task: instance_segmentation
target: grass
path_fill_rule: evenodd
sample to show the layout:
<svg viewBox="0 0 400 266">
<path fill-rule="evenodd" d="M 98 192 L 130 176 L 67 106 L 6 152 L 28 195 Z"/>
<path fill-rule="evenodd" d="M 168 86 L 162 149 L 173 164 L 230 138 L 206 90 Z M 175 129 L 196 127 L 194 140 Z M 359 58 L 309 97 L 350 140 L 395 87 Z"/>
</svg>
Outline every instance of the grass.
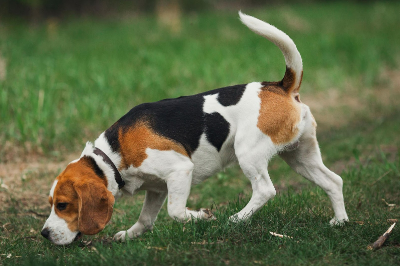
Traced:
<svg viewBox="0 0 400 266">
<path fill-rule="evenodd" d="M 143 193 L 117 201 L 111 222 L 101 233 L 65 247 L 54 246 L 39 235 L 49 209 L 46 198 L 51 181 L 62 169 L 45 170 L 29 173 L 20 180 L 22 190 L 0 188 L 0 196 L 6 195 L 0 207 L 0 265 L 107 265 L 117 263 L 121 265 L 336 265 L 398 265 L 400 258 L 400 229 L 396 227 L 382 249 L 374 252 L 366 249 L 390 226 L 386 219 L 400 219 L 400 106 L 378 101 L 373 97 L 368 99 L 366 108 L 359 110 L 345 109 L 346 115 L 354 118 L 345 126 L 330 126 L 321 116 L 318 136 L 325 164 L 343 176 L 346 207 L 351 221 L 345 227 L 330 227 L 328 222 L 333 214 L 328 198 L 323 191 L 296 174 L 277 157 L 270 162 L 269 171 L 278 192 L 248 223 L 236 224 L 228 223 L 227 218 L 245 205 L 251 195 L 251 187 L 238 168 L 231 168 L 193 188 L 187 205 L 192 208 L 213 207 L 217 221 L 180 224 L 170 219 L 164 205 L 153 231 L 126 243 L 114 243 L 110 238 L 117 232 L 128 228 L 137 220 L 143 200 Z M 284 72 L 283 58 L 277 48 L 250 32 L 238 22 L 236 14 L 227 12 L 183 16 L 182 32 L 177 36 L 158 26 L 155 18 L 142 17 L 124 21 L 73 20 L 31 28 L 24 25 L 3 25 L 0 29 L 0 55 L 7 60 L 7 76 L 0 83 L 0 148 L 10 143 L 18 147 L 31 146 L 48 154 L 79 150 L 89 138 L 94 138 L 134 105 L 146 101 L 191 94 L 223 86 L 258 80 L 279 80 Z M 280 27 L 294 39 L 303 57 L 305 73 L 301 94 L 312 99 L 313 93 L 337 91 L 344 97 L 349 89 L 358 94 L 380 95 L 384 87 L 400 85 L 381 80 L 381 73 L 384 68 L 397 69 L 400 57 L 399 4 L 390 2 L 358 5 L 342 3 L 277 7 L 247 12 Z M 282 239 L 269 235 L 270 231 L 291 236 L 294 239 Z M 3 155 L 10 151 L 3 147 L 0 151 L 0 162 L 5 162 Z M 382 200 L 396 204 L 393 208 L 387 206 Z"/>
<path fill-rule="evenodd" d="M 376 150 L 363 159 L 350 165 L 342 174 L 345 183 L 344 192 L 347 209 L 351 222 L 343 227 L 330 227 L 328 222 L 333 214 L 329 200 L 323 191 L 303 180 L 299 180 L 295 185 L 281 192 L 247 223 L 239 224 L 228 223 L 228 217 L 242 208 L 248 200 L 249 192 L 243 197 L 237 198 L 238 191 L 249 191 L 238 170 L 234 168 L 226 173 L 227 177 L 214 177 L 192 190 L 192 195 L 198 195 L 187 203 L 192 207 L 213 207 L 218 221 L 181 224 L 170 220 L 164 205 L 153 231 L 126 243 L 116 243 L 111 241 L 110 237 L 120 230 L 126 229 L 134 223 L 140 211 L 143 195 L 123 198 L 116 203 L 112 221 L 103 232 L 93 237 L 85 236 L 84 240 L 93 242 L 76 242 L 66 247 L 54 246 L 37 234 L 46 218 L 27 214 L 25 208 L 15 203 L 5 212 L 4 226 L 0 246 L 2 255 L 0 263 L 7 265 L 15 264 L 28 265 L 62 265 L 66 264 L 105 265 L 115 263 L 116 259 L 120 265 L 205 265 L 256 265 L 260 264 L 275 265 L 343 264 L 372 265 L 397 265 L 400 258 L 400 231 L 395 229 L 383 248 L 375 252 L 367 250 L 367 246 L 376 240 L 390 225 L 386 220 L 400 217 L 399 201 L 400 195 L 400 153 L 395 154 L 395 159 L 389 159 L 394 155 Z M 273 160 L 270 173 L 276 185 L 280 181 L 289 182 L 299 178 L 283 164 L 281 160 Z M 394 123 L 400 131 L 400 120 L 397 116 L 388 118 L 382 123 L 368 121 L 372 127 L 391 128 Z M 322 150 L 329 153 L 328 146 L 341 144 L 342 138 L 332 138 L 329 143 L 325 140 L 321 141 Z M 270 231 L 292 236 L 294 239 L 282 239 L 269 235 Z M 343 128 L 333 133 L 340 135 L 353 133 L 353 129 Z M 358 132 L 354 139 L 361 138 L 368 142 L 369 133 Z M 382 198 L 388 202 L 398 204 L 393 209 L 382 203 Z M 338 152 L 344 157 L 350 151 L 342 150 Z M 364 150 L 356 150 L 353 154 L 363 154 Z M 33 209 L 37 212 L 44 213 L 43 209 Z M 12 258 L 6 259 L 7 254 L 12 254 Z M 297 185 L 303 187 L 299 193 Z M 333 161 L 326 160 L 328 165 Z"/>
<path fill-rule="evenodd" d="M 238 15 L 234 12 L 224 12 L 182 16 L 182 32 L 178 35 L 171 34 L 166 28 L 158 26 L 155 18 L 144 17 L 123 21 L 74 20 L 59 22 L 51 21 L 44 25 L 36 27 L 3 24 L 0 28 L 0 55 L 7 63 L 7 76 L 0 83 L 0 128 L 0 142 L 4 145 L 6 141 L 43 150 L 47 152 L 64 148 L 72 150 L 98 135 L 132 107 L 140 103 L 191 94 L 229 85 L 266 80 L 281 80 L 285 69 L 283 57 L 275 46 L 251 32 L 238 21 Z M 295 41 L 303 57 L 305 73 L 302 91 L 306 93 L 324 91 L 333 87 L 345 90 L 348 83 L 363 90 L 370 88 L 379 81 L 379 74 L 382 67 L 398 67 L 400 34 L 395 30 L 400 22 L 398 15 L 399 3 L 376 3 L 361 5 L 338 3 L 271 8 L 248 12 L 277 26 L 289 34 Z"/>
</svg>

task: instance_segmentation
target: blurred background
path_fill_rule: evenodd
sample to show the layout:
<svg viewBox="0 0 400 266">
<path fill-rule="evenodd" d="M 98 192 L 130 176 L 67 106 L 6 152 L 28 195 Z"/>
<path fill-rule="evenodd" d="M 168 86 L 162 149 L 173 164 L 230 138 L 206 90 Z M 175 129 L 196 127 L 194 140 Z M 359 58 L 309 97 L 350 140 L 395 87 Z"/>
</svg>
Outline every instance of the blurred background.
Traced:
<svg viewBox="0 0 400 266">
<path fill-rule="evenodd" d="M 39 0 L 1 0 L 1 15 L 7 18 L 18 18 L 27 20 L 33 22 L 38 22 L 47 18 L 57 18 L 91 16 L 95 16 L 99 18 L 124 15 L 141 14 L 150 14 L 156 12 L 192 12 L 196 12 L 216 9 L 221 10 L 230 10 L 239 8 L 250 7 L 254 8 L 263 6 L 297 4 L 307 4 L 321 2 L 337 2 L 333 0 L 236 0 L 199 0 L 195 1 L 187 0 L 113 0 Z M 372 1 L 360 0 L 348 1 L 349 2 L 365 3 Z"/>
<path fill-rule="evenodd" d="M 152 1 L 104 0 L 0 0 L 0 127 L 0 161 L 7 162 L 28 154 L 58 154 L 79 149 L 89 139 L 93 139 L 136 104 L 197 93 L 228 85 L 267 80 L 281 80 L 285 69 L 283 57 L 275 46 L 252 33 L 239 22 L 237 13 L 240 9 L 280 28 L 293 38 L 303 58 L 304 66 L 303 100 L 312 107 L 317 118 L 324 117 L 319 123 L 322 128 L 342 126 L 360 115 L 368 116 L 365 112 L 366 105 L 392 106 L 393 93 L 398 92 L 399 40 L 399 2 L 380 1 L 252 0 L 248 1 L 204 0 L 156 0 Z"/>
</svg>

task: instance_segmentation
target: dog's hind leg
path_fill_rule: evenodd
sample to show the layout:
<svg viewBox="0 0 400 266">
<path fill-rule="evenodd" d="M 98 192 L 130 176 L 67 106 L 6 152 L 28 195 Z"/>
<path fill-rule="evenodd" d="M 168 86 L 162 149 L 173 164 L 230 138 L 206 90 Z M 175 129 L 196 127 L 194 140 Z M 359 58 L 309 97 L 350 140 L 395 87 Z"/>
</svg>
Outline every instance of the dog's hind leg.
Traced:
<svg viewBox="0 0 400 266">
<path fill-rule="evenodd" d="M 301 137 L 299 141 L 299 147 L 292 151 L 287 151 L 280 154 L 281 157 L 298 173 L 307 179 L 313 182 L 322 188 L 327 194 L 331 200 L 335 216 L 330 222 L 331 225 L 343 224 L 348 218 L 345 208 L 342 190 L 343 182 L 342 178 L 331 171 L 323 164 L 315 132 L 315 124 L 312 126 L 310 125 Z"/>
<path fill-rule="evenodd" d="M 127 233 L 129 238 L 136 237 L 144 233 L 149 230 L 152 230 L 154 223 L 167 195 L 167 192 L 160 192 L 146 191 L 146 194 L 144 202 L 143 207 L 138 220 L 131 228 L 126 231 L 121 231 L 117 233 L 114 237 L 115 240 L 120 241 L 125 241 Z"/>
<path fill-rule="evenodd" d="M 248 219 L 257 211 L 264 206 L 265 203 L 276 195 L 276 191 L 270 178 L 268 172 L 268 162 L 273 154 L 275 149 L 266 136 L 261 136 L 261 138 L 255 138 L 254 144 L 247 141 L 240 140 L 235 143 L 235 152 L 239 162 L 239 164 L 245 175 L 251 182 L 253 193 L 251 198 L 247 205 L 238 213 L 230 217 L 230 220 L 235 222 Z"/>
</svg>

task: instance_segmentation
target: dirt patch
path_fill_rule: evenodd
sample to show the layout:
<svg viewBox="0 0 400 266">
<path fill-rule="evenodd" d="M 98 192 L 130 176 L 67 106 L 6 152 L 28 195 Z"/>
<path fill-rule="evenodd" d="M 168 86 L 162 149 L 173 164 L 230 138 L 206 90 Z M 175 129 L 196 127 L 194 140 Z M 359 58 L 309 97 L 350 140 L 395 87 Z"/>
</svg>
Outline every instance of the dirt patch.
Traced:
<svg viewBox="0 0 400 266">
<path fill-rule="evenodd" d="M 28 158 L 24 162 L 0 163 L 0 212 L 5 211 L 11 207 L 26 211 L 30 210 L 45 209 L 49 208 L 48 199 L 48 195 L 52 182 L 61 171 L 65 168 L 68 163 L 77 158 L 79 158 L 80 152 L 67 155 L 62 161 L 52 161 L 48 159 L 34 155 Z"/>
<path fill-rule="evenodd" d="M 325 129 L 331 127 L 341 127 L 347 125 L 361 116 L 366 116 L 375 117 L 380 115 L 376 113 L 376 107 L 383 109 L 398 105 L 398 99 L 400 96 L 400 70 L 393 70 L 385 68 L 380 72 L 379 84 L 372 89 L 348 83 L 344 89 L 332 88 L 324 92 L 309 93 L 302 93 L 302 101 L 309 106 L 317 121 L 318 125 Z"/>
</svg>

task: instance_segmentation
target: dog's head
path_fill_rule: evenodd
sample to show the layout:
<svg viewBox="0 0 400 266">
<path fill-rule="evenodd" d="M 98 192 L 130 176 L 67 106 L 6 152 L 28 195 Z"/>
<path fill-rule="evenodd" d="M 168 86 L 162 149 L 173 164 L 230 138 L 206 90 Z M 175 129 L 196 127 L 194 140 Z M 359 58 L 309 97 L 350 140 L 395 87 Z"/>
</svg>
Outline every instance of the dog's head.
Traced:
<svg viewBox="0 0 400 266">
<path fill-rule="evenodd" d="M 45 238 L 58 245 L 65 245 L 70 243 L 76 239 L 82 234 L 92 235 L 97 233 L 103 229 L 110 219 L 113 211 L 114 197 L 107 189 L 107 181 L 102 170 L 98 166 L 93 158 L 89 156 L 83 156 L 80 159 L 69 164 L 65 170 L 56 178 L 50 191 L 49 201 L 51 205 L 51 213 L 44 226 L 41 233 Z"/>
</svg>

